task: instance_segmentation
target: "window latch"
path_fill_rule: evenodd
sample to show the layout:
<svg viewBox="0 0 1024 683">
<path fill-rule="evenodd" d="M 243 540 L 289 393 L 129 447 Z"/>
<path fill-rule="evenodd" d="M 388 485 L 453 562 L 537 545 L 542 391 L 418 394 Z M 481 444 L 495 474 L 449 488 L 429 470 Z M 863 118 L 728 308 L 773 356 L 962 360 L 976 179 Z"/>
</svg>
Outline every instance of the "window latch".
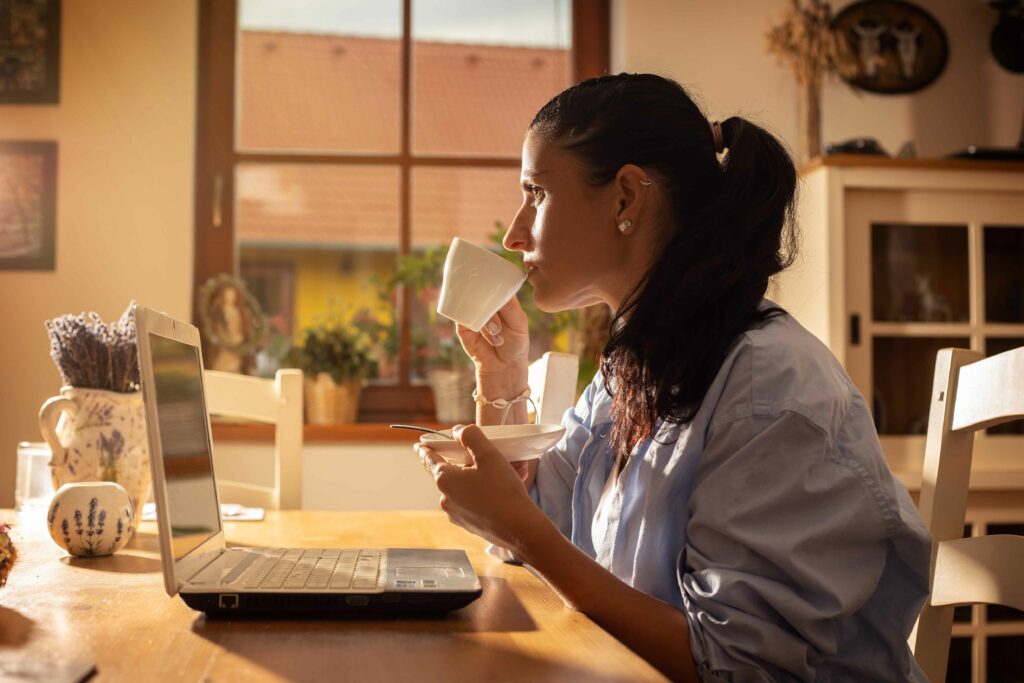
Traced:
<svg viewBox="0 0 1024 683">
<path fill-rule="evenodd" d="M 213 184 L 213 195 L 212 218 L 212 224 L 214 228 L 220 228 L 223 222 L 221 206 L 223 190 L 223 174 L 218 174 L 214 177 Z"/>
</svg>

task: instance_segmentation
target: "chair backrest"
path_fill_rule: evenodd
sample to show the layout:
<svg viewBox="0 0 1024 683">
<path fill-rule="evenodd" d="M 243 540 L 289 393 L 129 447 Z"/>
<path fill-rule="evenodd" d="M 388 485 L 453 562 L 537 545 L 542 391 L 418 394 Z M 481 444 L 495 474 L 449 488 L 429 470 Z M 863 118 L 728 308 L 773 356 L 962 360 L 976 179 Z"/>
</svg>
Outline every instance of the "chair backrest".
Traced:
<svg viewBox="0 0 1024 683">
<path fill-rule="evenodd" d="M 300 370 L 286 369 L 277 371 L 274 379 L 264 379 L 213 370 L 204 371 L 208 412 L 212 415 L 240 418 L 275 425 L 273 485 L 269 487 L 246 482 L 230 481 L 218 479 L 218 488 L 222 501 L 272 509 L 302 509 L 303 385 L 303 374 Z"/>
<path fill-rule="evenodd" d="M 528 372 L 528 383 L 536 408 L 535 423 L 559 424 L 565 412 L 575 404 L 579 362 L 579 357 L 575 354 L 555 352 L 547 352 L 539 359 L 530 364 Z"/>
<path fill-rule="evenodd" d="M 926 442 L 920 505 L 921 514 L 933 538 L 930 585 L 931 593 L 909 641 L 915 657 L 929 679 L 935 681 L 945 681 L 954 606 L 968 604 L 997 604 L 1024 610 L 1024 537 L 1003 535 L 962 538 L 966 512 L 972 454 L 975 432 L 990 426 L 1024 418 L 1024 346 L 989 358 L 984 358 L 980 352 L 963 349 L 942 349 L 937 355 Z"/>
</svg>

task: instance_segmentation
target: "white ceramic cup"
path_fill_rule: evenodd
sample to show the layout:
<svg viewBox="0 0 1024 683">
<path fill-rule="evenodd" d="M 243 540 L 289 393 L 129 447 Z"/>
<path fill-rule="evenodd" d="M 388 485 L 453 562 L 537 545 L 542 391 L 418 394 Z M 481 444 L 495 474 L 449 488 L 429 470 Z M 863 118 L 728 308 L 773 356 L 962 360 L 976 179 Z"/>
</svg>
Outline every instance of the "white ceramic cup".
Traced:
<svg viewBox="0 0 1024 683">
<path fill-rule="evenodd" d="M 443 280 L 436 311 L 440 314 L 474 331 L 478 332 L 499 309 L 512 298 L 526 280 L 528 273 L 495 253 L 457 237 L 452 242 L 443 268 Z"/>
</svg>

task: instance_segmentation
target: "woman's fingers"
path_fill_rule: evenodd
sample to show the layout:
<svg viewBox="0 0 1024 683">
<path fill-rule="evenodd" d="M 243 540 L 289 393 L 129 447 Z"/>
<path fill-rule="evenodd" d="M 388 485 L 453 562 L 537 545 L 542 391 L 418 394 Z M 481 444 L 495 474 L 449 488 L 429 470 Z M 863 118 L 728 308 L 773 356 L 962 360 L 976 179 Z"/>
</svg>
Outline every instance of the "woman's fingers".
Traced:
<svg viewBox="0 0 1024 683">
<path fill-rule="evenodd" d="M 454 468 L 454 467 L 432 449 L 421 444 L 415 444 L 414 449 L 421 459 L 421 463 L 426 471 L 436 480 L 443 473 Z"/>
<path fill-rule="evenodd" d="M 487 323 L 478 333 L 468 328 L 457 324 L 456 333 L 465 348 L 472 354 L 478 354 L 481 350 L 481 339 L 492 347 L 497 347 L 504 344 L 504 339 L 501 334 L 501 326 L 492 317 L 492 321 Z"/>
<path fill-rule="evenodd" d="M 518 297 L 513 296 L 498 312 L 495 316 L 498 320 L 499 324 L 519 334 L 524 334 L 528 332 L 528 319 L 519 302 Z"/>
<path fill-rule="evenodd" d="M 492 463 L 506 463 L 499 451 L 483 433 L 479 426 L 472 424 L 468 425 L 456 425 L 452 430 L 452 435 L 472 454 L 476 468 L 492 466 Z"/>
<path fill-rule="evenodd" d="M 504 339 L 501 333 L 502 329 L 500 322 L 495 315 L 481 330 L 480 334 L 491 346 L 496 347 L 500 346 L 504 343 Z"/>
</svg>

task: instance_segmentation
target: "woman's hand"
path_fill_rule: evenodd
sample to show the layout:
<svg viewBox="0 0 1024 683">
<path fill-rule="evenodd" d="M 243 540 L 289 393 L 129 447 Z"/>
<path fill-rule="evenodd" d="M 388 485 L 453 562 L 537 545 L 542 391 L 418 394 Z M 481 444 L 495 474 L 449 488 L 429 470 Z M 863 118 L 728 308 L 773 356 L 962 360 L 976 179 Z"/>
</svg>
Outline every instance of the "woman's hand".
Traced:
<svg viewBox="0 0 1024 683">
<path fill-rule="evenodd" d="M 508 548 L 516 555 L 520 555 L 539 524 L 550 524 L 549 520 L 527 495 L 520 473 L 507 462 L 476 425 L 453 428 L 453 435 L 470 453 L 474 464 L 463 467 L 451 464 L 427 446 L 416 444 L 415 448 L 425 467 L 432 475 L 441 494 L 440 505 L 452 522 L 496 545 Z"/>
<path fill-rule="evenodd" d="M 528 321 L 525 313 L 519 303 L 517 297 L 513 296 L 488 322 L 479 333 L 457 324 L 457 333 L 465 350 L 474 362 L 478 373 L 485 375 L 498 375 L 516 373 L 526 368 L 528 364 L 529 338 Z"/>
</svg>

